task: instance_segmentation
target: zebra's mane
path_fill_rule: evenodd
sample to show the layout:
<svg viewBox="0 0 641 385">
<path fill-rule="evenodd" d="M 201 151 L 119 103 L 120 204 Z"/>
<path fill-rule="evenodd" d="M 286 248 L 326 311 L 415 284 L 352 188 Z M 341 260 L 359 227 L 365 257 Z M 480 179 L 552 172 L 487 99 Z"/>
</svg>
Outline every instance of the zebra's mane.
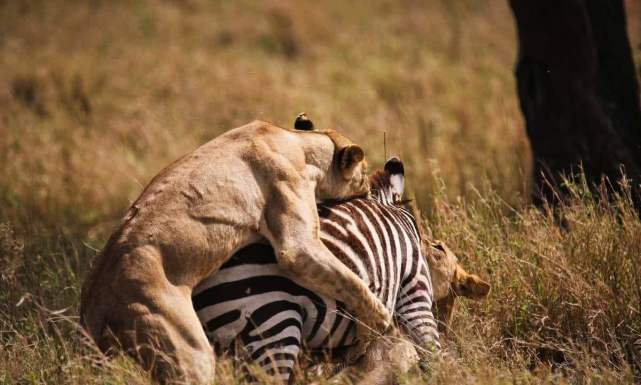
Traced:
<svg viewBox="0 0 641 385">
<path fill-rule="evenodd" d="M 376 170 L 370 177 L 371 198 L 385 204 L 391 204 L 401 206 L 406 202 L 401 199 L 402 197 L 394 191 L 394 187 L 391 180 L 392 174 L 384 170 Z"/>
<path fill-rule="evenodd" d="M 387 188 L 391 188 L 390 178 L 389 180 L 390 175 L 386 172 L 384 170 L 378 169 L 370 176 L 370 185 L 372 190 L 381 190 Z"/>
<path fill-rule="evenodd" d="M 371 191 L 370 198 L 375 200 L 382 204 L 388 205 L 392 205 L 405 212 L 410 220 L 420 239 L 426 238 L 426 230 L 420 226 L 418 221 L 421 217 L 420 212 L 411 199 L 402 199 L 402 196 L 397 193 L 398 187 L 393 185 L 392 177 L 398 175 L 403 175 L 404 171 L 402 163 L 398 161 L 387 162 L 385 170 L 376 170 L 370 177 L 370 187 Z"/>
</svg>

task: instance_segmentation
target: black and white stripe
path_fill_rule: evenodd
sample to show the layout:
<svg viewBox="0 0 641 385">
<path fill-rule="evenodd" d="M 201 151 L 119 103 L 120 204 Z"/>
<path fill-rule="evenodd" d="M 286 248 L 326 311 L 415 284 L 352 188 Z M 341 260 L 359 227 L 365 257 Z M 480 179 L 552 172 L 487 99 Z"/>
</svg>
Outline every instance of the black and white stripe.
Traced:
<svg viewBox="0 0 641 385">
<path fill-rule="evenodd" d="M 333 299 L 322 297 L 296 284 L 277 267 L 272 247 L 265 244 L 253 244 L 239 251 L 214 275 L 205 280 L 195 288 L 193 298 L 194 306 L 210 340 L 220 350 L 246 354 L 247 359 L 263 367 L 268 372 L 287 382 L 303 345 L 309 349 L 326 351 L 355 344 L 355 321 L 346 312 L 343 305 Z M 319 206 L 321 238 L 330 251 L 363 279 L 419 346 L 439 348 L 438 335 L 432 311 L 432 284 L 427 264 L 421 252 L 421 244 L 415 220 L 409 211 L 397 203 L 403 191 L 403 165 L 398 159 L 392 158 L 385 164 L 385 171 L 379 171 L 372 176 L 372 195 L 368 198 L 360 198 L 332 205 Z M 236 345 L 243 346 L 242 352 L 235 350 Z"/>
</svg>

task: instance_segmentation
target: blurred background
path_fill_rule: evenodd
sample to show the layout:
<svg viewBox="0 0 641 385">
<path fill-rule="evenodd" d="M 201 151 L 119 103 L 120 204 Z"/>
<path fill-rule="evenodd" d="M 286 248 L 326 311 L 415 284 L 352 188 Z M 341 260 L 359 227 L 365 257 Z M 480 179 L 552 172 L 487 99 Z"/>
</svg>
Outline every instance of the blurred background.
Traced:
<svg viewBox="0 0 641 385">
<path fill-rule="evenodd" d="M 305 1 L 92 1 L 3 1 L 0 23 L 0 195 L 33 210 L 34 215 L 90 230 L 108 218 L 118 217 L 151 177 L 167 163 L 226 130 L 258 118 L 290 127 L 297 112 L 306 111 L 319 127 L 337 128 L 365 147 L 372 166 L 380 166 L 384 160 L 383 133 L 387 138 L 387 155 L 398 155 L 406 162 L 411 186 L 422 206 L 429 204 L 426 195 L 439 188 L 434 177 L 442 178 L 449 196 L 474 197 L 479 190 L 493 189 L 509 203 L 529 192 L 530 155 L 517 100 L 513 71 L 517 50 L 514 21 L 507 1 L 448 0 L 434 1 L 309 2 Z M 637 63 L 641 60 L 641 5 L 631 0 L 627 5 L 631 43 Z"/>
<path fill-rule="evenodd" d="M 3 4 L 1 20 L 0 90 L 2 195 L 32 208 L 37 216 L 90 230 L 106 219 L 118 217 L 152 176 L 172 160 L 229 129 L 259 118 L 290 127 L 297 113 L 305 110 L 318 127 L 336 127 L 365 148 L 372 167 L 381 166 L 385 156 L 382 138 L 386 132 L 388 155 L 399 155 L 407 165 L 411 186 L 420 198 L 436 188 L 434 175 L 443 179 L 451 196 L 470 196 L 475 188 L 493 188 L 509 200 L 527 190 L 529 155 L 513 79 L 517 45 L 513 18 L 506 1 L 376 1 L 368 2 L 244 1 L 224 2 L 191 0 L 187 1 L 10 1 Z M 637 45 L 641 37 L 638 25 L 630 25 Z"/>
<path fill-rule="evenodd" d="M 492 280 L 495 299 L 489 304 L 476 304 L 462 310 L 469 320 L 458 324 L 458 333 L 479 348 L 469 367 L 479 368 L 486 359 L 508 369 L 505 379 L 531 364 L 529 353 L 541 340 L 550 343 L 556 332 L 572 334 L 572 345 L 593 337 L 589 331 L 575 338 L 571 332 L 588 326 L 603 307 L 579 316 L 572 304 L 557 307 L 559 324 L 552 323 L 549 336 L 538 339 L 543 324 L 522 317 L 540 309 L 539 321 L 550 314 L 557 270 L 542 275 L 543 255 L 569 265 L 578 276 L 595 267 L 571 258 L 607 246 L 609 255 L 633 256 L 638 261 L 638 247 L 631 242 L 621 251 L 622 239 L 638 240 L 638 233 L 623 231 L 602 236 L 599 246 L 587 242 L 593 229 L 614 226 L 621 221 L 597 222 L 587 209 L 575 215 L 586 219 L 582 237 L 560 234 L 546 214 L 529 212 L 531 156 L 517 97 L 513 71 L 518 49 L 513 15 L 506 0 L 366 1 L 179 1 L 64 1 L 0 1 L 0 246 L 2 267 L 0 356 L 5 362 L 4 384 L 28 377 L 37 384 L 59 374 L 61 382 L 74 382 L 86 375 L 79 354 L 85 351 L 49 330 L 51 317 L 41 309 L 66 309 L 73 317 L 81 280 L 89 260 L 101 248 L 120 217 L 152 177 L 168 163 L 227 130 L 258 118 L 291 127 L 297 113 L 305 111 L 319 128 L 336 128 L 364 147 L 372 169 L 385 162 L 384 134 L 388 155 L 398 155 L 405 162 L 409 187 L 437 234 L 448 241 L 471 269 Z M 641 1 L 627 0 L 626 5 L 630 42 L 637 69 L 641 66 Z M 624 362 L 635 354 L 634 328 L 621 351 Z M 620 339 L 608 335 L 608 322 L 601 328 L 604 347 Z M 33 366 L 16 363 L 21 351 L 29 351 Z M 33 338 L 55 347 L 51 349 L 27 348 Z M 521 363 L 506 346 L 526 354 Z M 620 286 L 634 293 L 635 278 Z M 640 326 L 638 305 L 629 316 Z M 580 295 L 583 289 L 558 292 L 562 295 Z M 514 258 L 509 269 L 502 268 L 506 258 Z M 58 373 L 54 367 L 76 368 Z M 629 228 L 641 229 L 634 218 Z M 635 271 L 626 264 L 621 272 Z M 511 274 L 522 274 L 516 282 Z"/>
</svg>

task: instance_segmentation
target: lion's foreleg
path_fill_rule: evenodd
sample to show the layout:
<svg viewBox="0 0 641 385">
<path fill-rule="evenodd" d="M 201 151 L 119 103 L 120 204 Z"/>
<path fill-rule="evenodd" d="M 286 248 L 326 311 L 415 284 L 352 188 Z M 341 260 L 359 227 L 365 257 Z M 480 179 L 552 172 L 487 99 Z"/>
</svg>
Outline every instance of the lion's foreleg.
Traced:
<svg viewBox="0 0 641 385">
<path fill-rule="evenodd" d="M 396 328 L 388 335 L 379 337 L 371 341 L 364 352 L 352 349 L 348 351 L 343 368 L 330 378 L 322 383 L 341 385 L 347 383 L 358 385 L 389 385 L 398 383 L 398 378 L 406 373 L 419 362 L 419 356 L 412 342 Z M 308 385 L 319 385 L 315 382 Z M 353 361 L 350 357 L 355 357 Z"/>
<path fill-rule="evenodd" d="M 348 379 L 352 383 L 356 385 L 389 385 L 397 383 L 398 377 L 405 374 L 418 363 L 420 358 L 414 344 L 403 334 L 396 328 L 390 335 L 379 337 L 371 342 L 362 356 L 353 364 L 348 366 L 336 375 L 336 379 L 332 379 L 329 383 L 344 383 L 344 379 Z"/>
<path fill-rule="evenodd" d="M 289 276 L 302 285 L 320 294 L 343 301 L 350 310 L 354 312 L 365 329 L 360 328 L 361 335 L 366 328 L 372 328 L 377 332 L 384 331 L 389 326 L 391 318 L 390 314 L 378 298 L 370 291 L 361 278 L 349 269 L 326 248 L 319 238 L 319 221 L 313 191 L 300 191 L 284 190 L 274 194 L 274 198 L 266 210 L 265 219 L 267 230 L 265 234 L 274 247 L 278 263 Z"/>
</svg>

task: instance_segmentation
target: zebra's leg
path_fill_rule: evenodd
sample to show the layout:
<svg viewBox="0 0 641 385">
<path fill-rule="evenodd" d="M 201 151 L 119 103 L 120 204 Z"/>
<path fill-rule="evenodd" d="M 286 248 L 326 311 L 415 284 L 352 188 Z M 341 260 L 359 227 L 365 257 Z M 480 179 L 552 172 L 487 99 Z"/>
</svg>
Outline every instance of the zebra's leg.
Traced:
<svg viewBox="0 0 641 385">
<path fill-rule="evenodd" d="M 268 380 L 279 379 L 283 385 L 291 383 L 295 366 L 296 366 L 301 348 L 302 328 L 302 314 L 293 315 L 290 313 L 286 318 L 282 318 L 277 314 L 261 324 L 257 325 L 249 334 L 253 341 L 245 344 L 252 362 L 261 369 L 260 375 L 250 375 L 254 383 L 258 384 L 265 383 L 259 377 L 263 374 L 268 376 Z M 247 339 L 248 335 L 242 338 Z"/>
<path fill-rule="evenodd" d="M 431 279 L 427 264 L 422 263 L 418 275 L 401 289 L 401 293 L 394 312 L 398 322 L 412 342 L 416 344 L 423 360 L 431 358 L 432 354 L 439 351 L 441 349 L 437 324 L 432 311 L 432 306 L 433 292 Z"/>
</svg>

